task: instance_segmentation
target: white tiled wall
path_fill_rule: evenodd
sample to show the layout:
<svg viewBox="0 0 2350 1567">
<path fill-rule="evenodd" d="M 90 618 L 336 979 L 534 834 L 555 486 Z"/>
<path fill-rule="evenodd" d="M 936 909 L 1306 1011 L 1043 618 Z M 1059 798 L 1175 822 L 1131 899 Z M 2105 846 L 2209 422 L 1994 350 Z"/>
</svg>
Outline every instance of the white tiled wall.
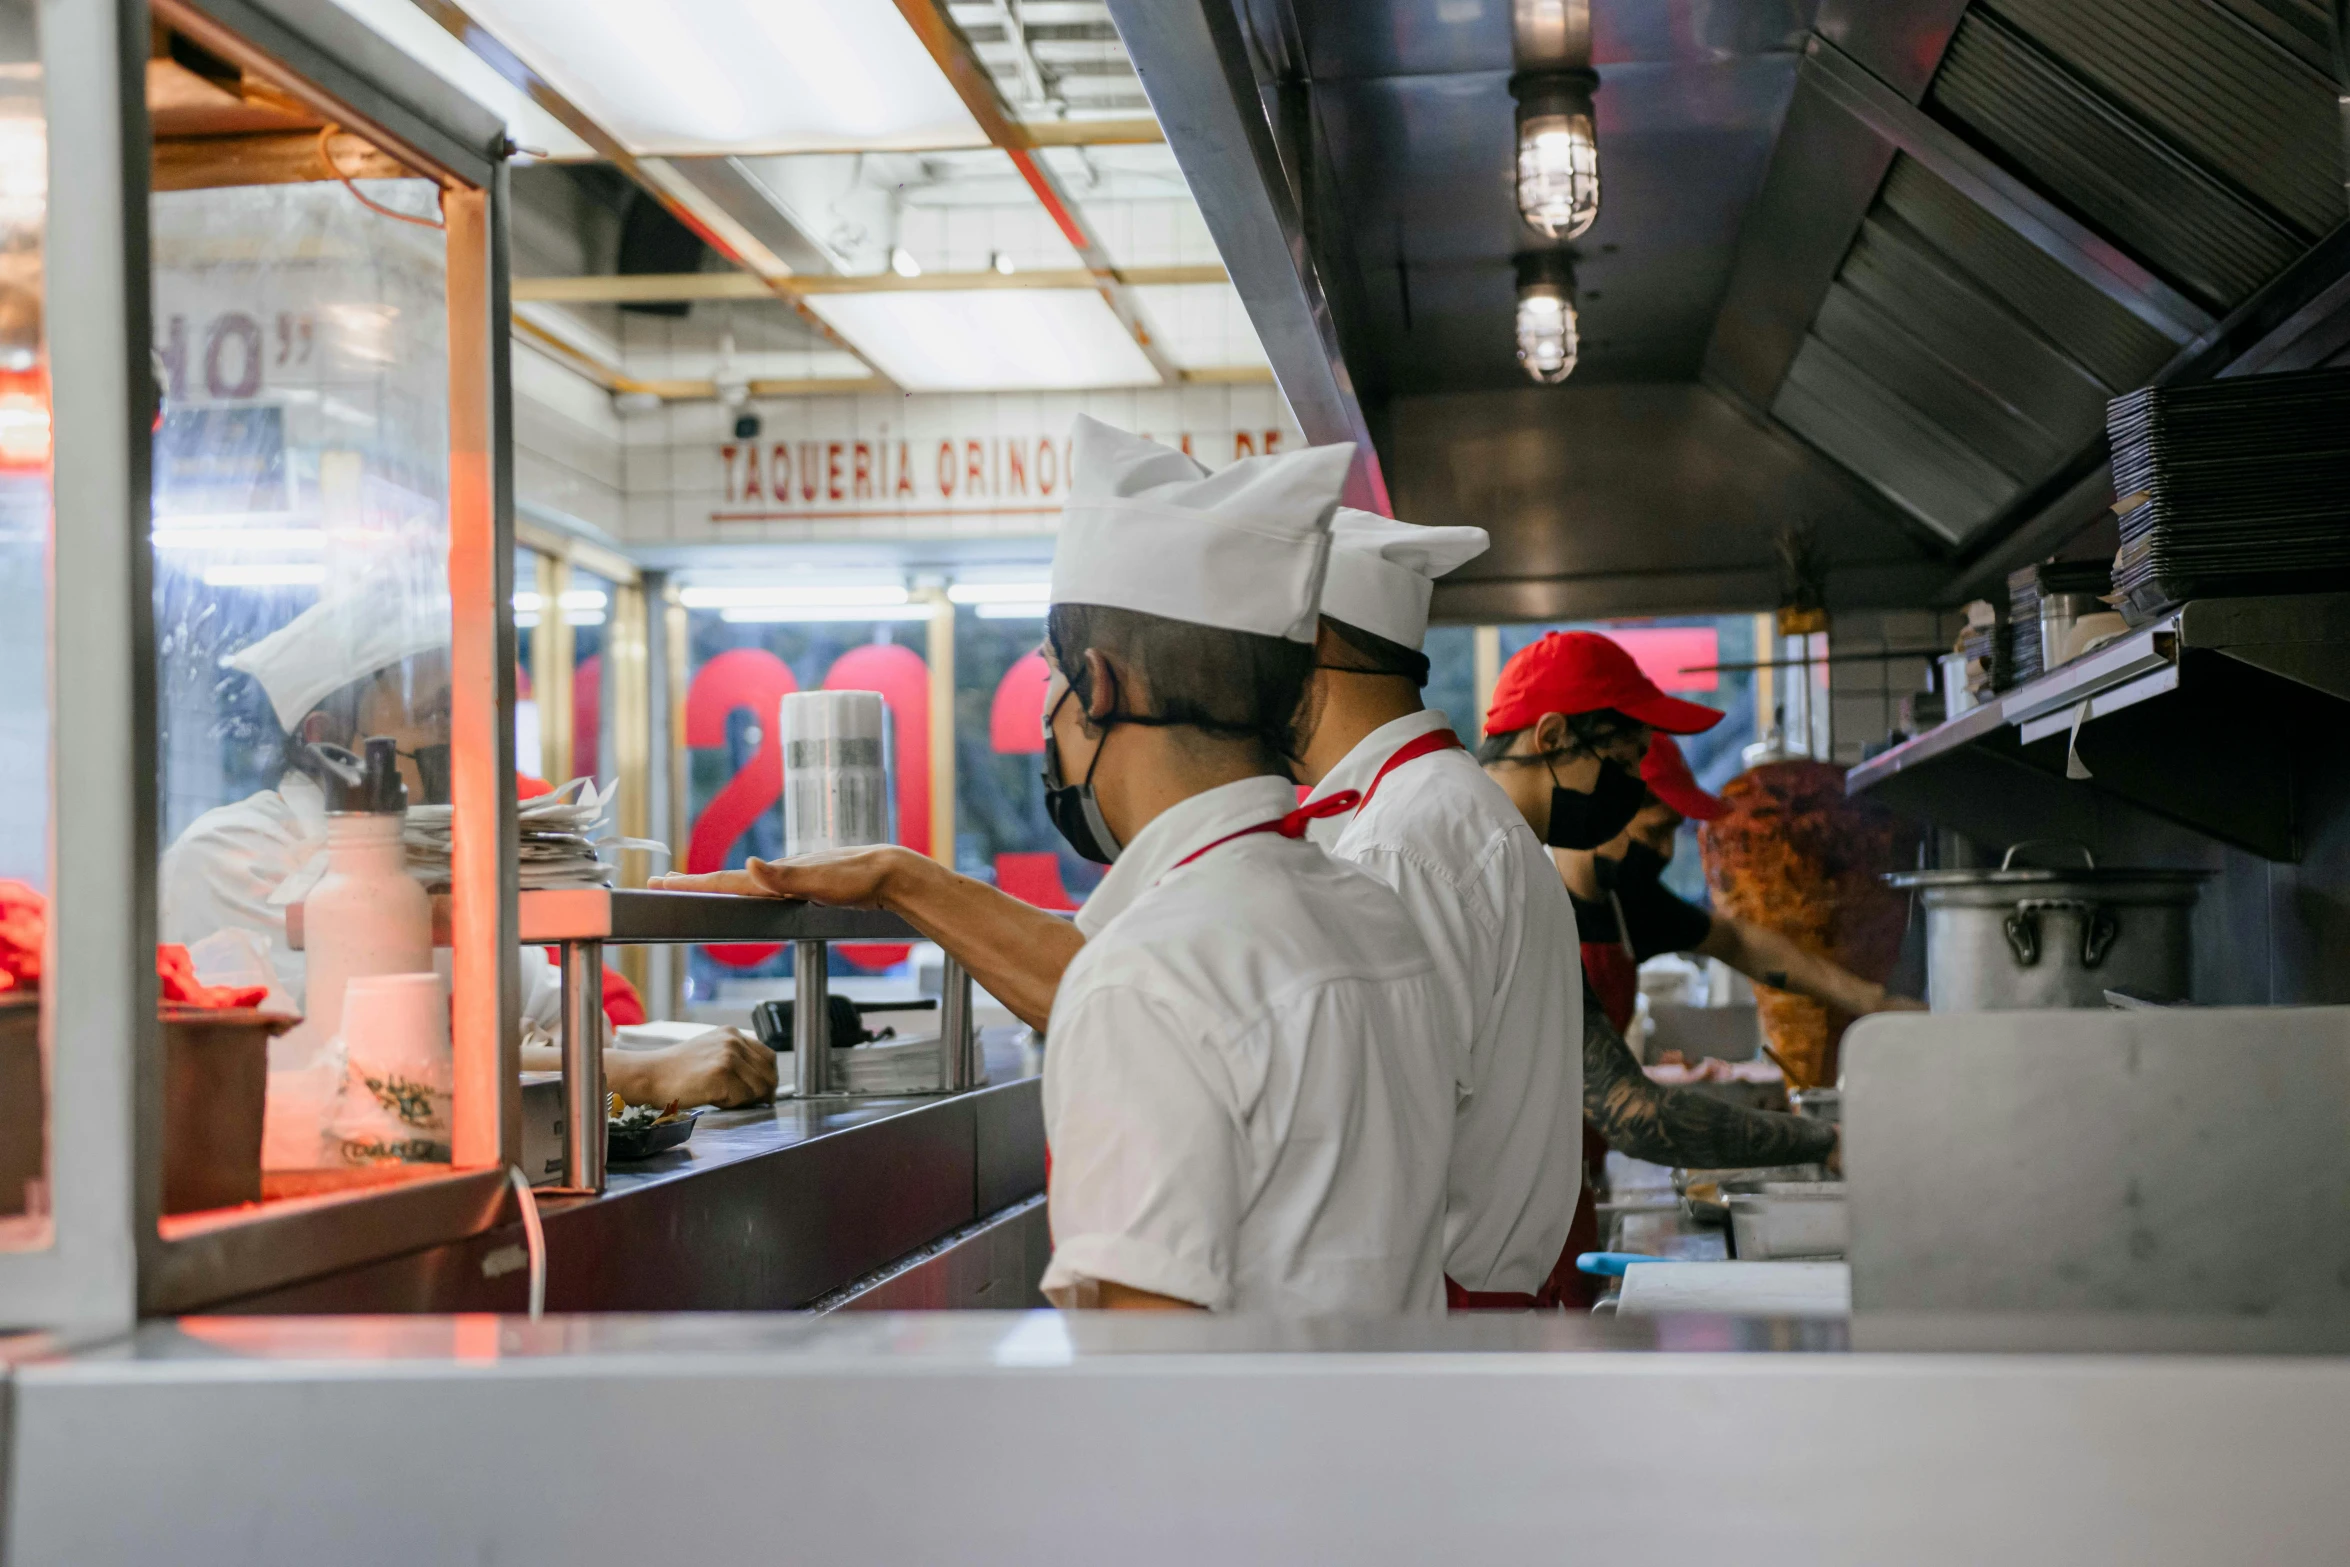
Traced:
<svg viewBox="0 0 2350 1567">
<path fill-rule="evenodd" d="M 1903 697 L 1927 684 L 1930 663 L 1923 657 L 1896 660 L 1836 662 L 1831 665 L 1830 688 L 1835 759 L 1847 763 L 1861 760 L 1864 746 L 1881 743 L 1895 726 Z M 1948 648 L 1962 625 L 1957 616 L 1929 611 L 1841 611 L 1831 620 L 1830 656 L 1927 648 Z"/>
</svg>

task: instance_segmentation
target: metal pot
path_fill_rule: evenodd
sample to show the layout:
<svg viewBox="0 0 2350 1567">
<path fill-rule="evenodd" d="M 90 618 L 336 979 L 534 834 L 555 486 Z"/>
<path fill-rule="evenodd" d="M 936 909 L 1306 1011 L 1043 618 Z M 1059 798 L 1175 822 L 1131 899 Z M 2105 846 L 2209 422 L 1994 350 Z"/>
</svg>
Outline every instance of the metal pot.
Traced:
<svg viewBox="0 0 2350 1567">
<path fill-rule="evenodd" d="M 1998 869 L 1920 871 L 1889 876 L 1891 886 L 1917 889 L 1926 913 L 1928 1002 L 1933 1012 L 2102 1007 L 2107 989 L 2185 999 L 2191 980 L 2190 918 L 2200 884 L 2210 873 L 2190 870 L 2098 868 L 2086 846 L 2066 844 L 2084 859 L 2079 870 L 2016 866 L 2020 843 L 2009 848 Z"/>
</svg>

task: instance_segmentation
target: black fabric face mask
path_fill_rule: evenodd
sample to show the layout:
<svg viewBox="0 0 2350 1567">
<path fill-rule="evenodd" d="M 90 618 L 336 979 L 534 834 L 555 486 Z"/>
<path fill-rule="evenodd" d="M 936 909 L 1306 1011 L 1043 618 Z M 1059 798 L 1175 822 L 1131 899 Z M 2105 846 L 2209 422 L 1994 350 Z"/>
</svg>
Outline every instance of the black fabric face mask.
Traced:
<svg viewBox="0 0 2350 1567">
<path fill-rule="evenodd" d="M 1091 862 L 1107 865 L 1115 862 L 1123 848 L 1100 812 L 1092 780 L 1106 746 L 1107 732 L 1098 744 L 1084 780 L 1076 784 L 1066 783 L 1051 720 L 1071 691 L 1067 687 L 1046 715 L 1044 725 L 1044 769 L 1042 774 L 1048 818 L 1077 855 Z"/>
<path fill-rule="evenodd" d="M 1554 784 L 1546 843 L 1552 847 L 1571 850 L 1593 850 L 1613 839 L 1628 825 L 1646 800 L 1647 790 L 1644 781 L 1633 772 L 1612 761 L 1603 761 L 1594 787 L 1588 794 L 1568 789 Z"/>
<path fill-rule="evenodd" d="M 1646 843 L 1633 840 L 1620 860 L 1599 856 L 1594 864 L 1599 886 L 1610 892 L 1628 891 L 1658 884 L 1670 860 Z"/>
</svg>

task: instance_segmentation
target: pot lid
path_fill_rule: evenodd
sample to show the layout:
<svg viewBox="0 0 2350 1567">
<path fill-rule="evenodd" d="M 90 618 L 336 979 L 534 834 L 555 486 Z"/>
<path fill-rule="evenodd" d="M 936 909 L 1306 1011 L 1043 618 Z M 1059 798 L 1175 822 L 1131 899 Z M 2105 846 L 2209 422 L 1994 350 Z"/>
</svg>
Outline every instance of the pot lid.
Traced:
<svg viewBox="0 0 2350 1567">
<path fill-rule="evenodd" d="M 2217 872 L 2199 869 L 2107 867 L 2054 869 L 2041 867 L 2016 867 L 2007 869 L 1987 868 L 1924 870 L 1886 874 L 1882 879 L 1888 885 L 1902 889 L 1975 886 L 2022 886 L 2067 883 L 2101 885 L 2137 884 L 2178 885 L 2194 884 L 2211 879 Z"/>
</svg>

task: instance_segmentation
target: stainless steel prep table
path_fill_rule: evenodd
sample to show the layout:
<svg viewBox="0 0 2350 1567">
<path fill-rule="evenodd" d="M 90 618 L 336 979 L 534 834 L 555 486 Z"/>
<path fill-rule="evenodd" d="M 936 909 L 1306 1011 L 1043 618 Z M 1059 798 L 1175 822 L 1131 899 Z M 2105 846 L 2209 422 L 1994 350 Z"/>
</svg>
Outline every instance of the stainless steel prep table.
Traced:
<svg viewBox="0 0 2350 1567">
<path fill-rule="evenodd" d="M 1043 1220 L 1044 1143 L 1038 1060 L 1010 1028 L 985 1031 L 990 1086 L 957 1095 L 779 1100 L 767 1107 L 706 1114 L 684 1148 L 612 1170 L 603 1195 L 540 1198 L 548 1262 L 546 1306 L 554 1311 L 779 1310 L 825 1304 L 871 1288 L 892 1305 L 1029 1306 L 1049 1249 Z M 232 1312 L 514 1312 L 527 1305 L 527 1264 L 522 1226 L 513 1221 L 470 1237 L 213 1307 Z"/>
<path fill-rule="evenodd" d="M 2339 1477 L 2350 1434 L 2350 1356 L 2179 1357 L 1840 1353 L 1837 1326 L 1704 1317 L 1602 1323 L 1565 1317 L 1322 1324 L 1038 1313 L 806 1317 L 199 1319 L 150 1325 L 119 1346 L 18 1364 L 11 1389 L 6 1553 L 10 1562 L 323 1561 L 642 1563 L 688 1554 L 709 1561 L 1395 1563 L 1501 1560 L 1821 1567 L 2003 1563 L 2340 1563 L 2350 1547 L 2350 1490 Z"/>
</svg>

